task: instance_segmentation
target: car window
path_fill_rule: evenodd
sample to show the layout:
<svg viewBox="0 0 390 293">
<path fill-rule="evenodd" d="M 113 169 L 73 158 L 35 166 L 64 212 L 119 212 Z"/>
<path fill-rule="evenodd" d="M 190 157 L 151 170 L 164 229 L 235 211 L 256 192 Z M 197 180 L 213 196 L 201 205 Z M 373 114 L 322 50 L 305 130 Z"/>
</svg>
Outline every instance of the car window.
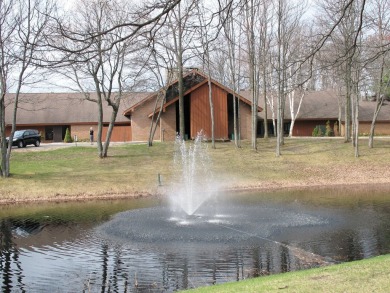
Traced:
<svg viewBox="0 0 390 293">
<path fill-rule="evenodd" d="M 23 135 L 24 131 L 15 131 L 14 136 L 15 137 L 21 137 Z"/>
</svg>

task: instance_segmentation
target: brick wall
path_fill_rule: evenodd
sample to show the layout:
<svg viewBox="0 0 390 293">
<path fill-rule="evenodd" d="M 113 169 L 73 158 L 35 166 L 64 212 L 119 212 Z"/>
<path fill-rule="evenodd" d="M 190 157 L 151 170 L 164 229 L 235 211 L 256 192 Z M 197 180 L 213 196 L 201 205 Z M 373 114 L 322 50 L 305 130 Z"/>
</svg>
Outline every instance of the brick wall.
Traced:
<svg viewBox="0 0 390 293">
<path fill-rule="evenodd" d="M 251 107 L 248 105 L 241 102 L 240 105 L 240 125 L 241 139 L 250 139 L 251 135 L 251 130 L 252 132 L 251 125 Z"/>
<path fill-rule="evenodd" d="M 71 125 L 70 130 L 72 138 L 74 138 L 74 135 L 77 135 L 78 139 L 78 141 L 89 141 L 90 139 L 89 135 L 90 127 L 92 127 L 94 131 L 94 140 L 96 140 L 98 127 L 97 124 L 86 124 L 84 125 Z"/>
<path fill-rule="evenodd" d="M 165 112 L 162 113 L 161 118 L 161 130 L 164 130 L 164 140 L 167 141 L 174 141 L 176 138 L 176 106 L 175 104 L 168 107 Z"/>
<path fill-rule="evenodd" d="M 151 119 L 147 116 L 154 111 L 155 104 L 155 100 L 152 99 L 147 101 L 135 109 L 131 116 L 132 138 L 133 141 L 148 141 L 151 123 Z M 155 133 L 154 140 L 160 140 L 160 127 L 158 126 Z"/>
</svg>

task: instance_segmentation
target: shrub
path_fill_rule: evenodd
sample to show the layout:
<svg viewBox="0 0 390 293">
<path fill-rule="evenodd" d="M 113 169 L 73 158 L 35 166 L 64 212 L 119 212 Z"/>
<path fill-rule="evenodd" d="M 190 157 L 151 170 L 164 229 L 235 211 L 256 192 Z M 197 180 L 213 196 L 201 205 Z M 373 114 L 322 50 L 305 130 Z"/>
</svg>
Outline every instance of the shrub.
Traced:
<svg viewBox="0 0 390 293">
<path fill-rule="evenodd" d="M 69 143 L 73 142 L 73 140 L 70 134 L 69 128 L 67 128 L 66 131 L 64 141 L 65 143 Z"/>
<path fill-rule="evenodd" d="M 330 137 L 330 136 L 334 136 L 334 132 L 330 125 L 330 121 L 328 120 L 326 123 L 326 125 L 325 136 Z"/>
<path fill-rule="evenodd" d="M 314 137 L 318 136 L 318 127 L 317 126 L 313 129 L 312 136 Z"/>
<path fill-rule="evenodd" d="M 318 135 L 316 136 L 323 136 L 323 132 L 322 131 L 321 126 L 317 126 L 318 130 Z"/>
<path fill-rule="evenodd" d="M 313 136 L 317 137 L 324 136 L 325 130 L 325 129 L 324 125 L 317 125 L 314 129 L 312 133 L 312 137 Z"/>
</svg>

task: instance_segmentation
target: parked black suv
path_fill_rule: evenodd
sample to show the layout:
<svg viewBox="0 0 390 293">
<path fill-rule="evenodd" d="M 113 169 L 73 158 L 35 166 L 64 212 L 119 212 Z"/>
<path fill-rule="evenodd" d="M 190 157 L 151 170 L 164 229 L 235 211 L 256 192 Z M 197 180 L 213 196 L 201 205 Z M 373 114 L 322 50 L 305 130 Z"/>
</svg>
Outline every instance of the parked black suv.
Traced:
<svg viewBox="0 0 390 293">
<path fill-rule="evenodd" d="M 32 144 L 38 147 L 40 146 L 41 138 L 40 134 L 39 134 L 38 130 L 30 129 L 26 129 L 28 130 L 19 130 L 15 131 L 12 144 L 14 146 L 19 146 L 17 147 L 22 148 L 27 145 Z M 9 138 L 8 136 L 7 139 L 7 143 L 8 145 Z"/>
</svg>

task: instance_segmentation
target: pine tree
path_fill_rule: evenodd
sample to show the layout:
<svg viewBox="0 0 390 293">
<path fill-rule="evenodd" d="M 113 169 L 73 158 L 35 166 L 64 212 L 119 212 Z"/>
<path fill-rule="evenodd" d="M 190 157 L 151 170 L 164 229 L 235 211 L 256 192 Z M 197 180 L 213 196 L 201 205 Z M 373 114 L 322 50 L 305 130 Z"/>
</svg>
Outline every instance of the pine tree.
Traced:
<svg viewBox="0 0 390 293">
<path fill-rule="evenodd" d="M 69 128 L 67 128 L 66 131 L 64 141 L 65 143 L 69 143 L 73 142 L 73 140 L 70 134 Z"/>
</svg>

